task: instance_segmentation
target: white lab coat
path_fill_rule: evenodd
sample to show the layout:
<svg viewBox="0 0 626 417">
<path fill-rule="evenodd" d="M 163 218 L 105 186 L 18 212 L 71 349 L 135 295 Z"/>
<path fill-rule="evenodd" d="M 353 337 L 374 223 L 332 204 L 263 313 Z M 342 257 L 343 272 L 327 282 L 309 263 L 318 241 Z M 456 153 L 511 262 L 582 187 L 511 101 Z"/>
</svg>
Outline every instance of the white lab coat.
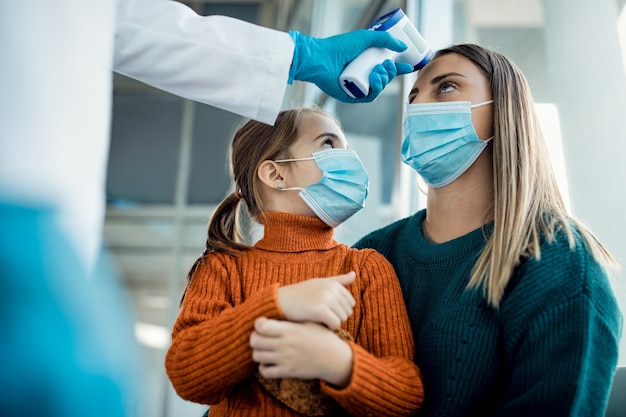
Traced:
<svg viewBox="0 0 626 417">
<path fill-rule="evenodd" d="M 169 0 L 20 0 L 0 2 L 0 200 L 43 205 L 56 208 L 59 225 L 67 232 L 87 267 L 91 266 L 100 248 L 109 135 L 113 70 L 173 93 L 272 124 L 282 104 L 294 47 L 291 37 L 287 34 L 222 16 L 200 17 L 182 4 Z"/>
</svg>

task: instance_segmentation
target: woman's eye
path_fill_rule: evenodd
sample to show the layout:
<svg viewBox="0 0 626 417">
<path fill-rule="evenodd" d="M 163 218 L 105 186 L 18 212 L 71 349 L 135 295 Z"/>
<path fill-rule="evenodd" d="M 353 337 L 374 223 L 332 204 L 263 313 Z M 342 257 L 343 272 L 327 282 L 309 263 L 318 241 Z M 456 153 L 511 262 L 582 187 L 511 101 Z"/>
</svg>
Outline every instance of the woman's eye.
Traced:
<svg viewBox="0 0 626 417">
<path fill-rule="evenodd" d="M 328 139 L 323 142 L 322 146 L 326 148 L 333 148 L 333 143 L 331 139 Z"/>
<path fill-rule="evenodd" d="M 448 83 L 442 83 L 439 88 L 439 92 L 445 93 L 453 91 L 455 88 L 452 84 Z"/>
</svg>

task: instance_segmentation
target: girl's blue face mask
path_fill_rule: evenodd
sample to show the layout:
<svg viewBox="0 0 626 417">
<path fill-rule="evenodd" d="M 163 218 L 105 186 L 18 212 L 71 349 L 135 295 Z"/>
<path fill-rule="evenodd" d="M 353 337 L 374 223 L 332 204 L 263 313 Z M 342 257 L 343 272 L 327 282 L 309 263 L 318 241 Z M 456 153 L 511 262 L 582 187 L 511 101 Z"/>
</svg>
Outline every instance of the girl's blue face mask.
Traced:
<svg viewBox="0 0 626 417">
<path fill-rule="evenodd" d="M 298 187 L 282 188 L 283 191 L 300 190 L 299 195 L 317 216 L 331 227 L 336 227 L 361 209 L 368 194 L 369 176 L 358 156 L 354 150 L 335 148 L 314 152 L 311 157 L 277 160 L 273 162 L 287 162 L 307 160 L 314 160 L 323 173 L 322 177 L 317 183 L 309 185 L 304 188 Z"/>
<path fill-rule="evenodd" d="M 431 186 L 435 188 L 443 187 L 453 182 L 460 176 L 473 164 L 492 138 L 484 140 L 479 139 L 472 124 L 471 109 L 493 103 L 493 99 L 484 102 L 473 105 L 468 101 L 408 104 L 407 108 L 406 117 L 403 123 L 403 139 L 401 154 L 403 162 L 412 167 Z"/>
</svg>

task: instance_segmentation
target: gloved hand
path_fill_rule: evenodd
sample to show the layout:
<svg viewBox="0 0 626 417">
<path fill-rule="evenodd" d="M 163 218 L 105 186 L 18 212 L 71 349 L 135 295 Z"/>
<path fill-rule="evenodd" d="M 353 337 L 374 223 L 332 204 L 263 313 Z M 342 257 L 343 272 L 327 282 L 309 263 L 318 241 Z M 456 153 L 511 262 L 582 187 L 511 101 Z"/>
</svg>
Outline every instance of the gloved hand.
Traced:
<svg viewBox="0 0 626 417">
<path fill-rule="evenodd" d="M 408 46 L 385 31 L 372 31 L 364 29 L 360 29 L 355 31 L 322 39 L 307 36 L 295 31 L 289 32 L 295 43 L 294 54 L 289 76 L 289 84 L 296 80 L 314 83 L 327 94 L 341 101 L 349 103 L 369 102 L 373 101 L 396 75 L 401 75 L 413 72 L 414 68 L 409 64 L 387 60 L 375 66 L 369 77 L 370 91 L 366 98 L 354 99 L 345 93 L 340 84 L 339 77 L 346 65 L 369 47 L 377 47 L 386 48 L 398 52 L 404 51 Z"/>
</svg>

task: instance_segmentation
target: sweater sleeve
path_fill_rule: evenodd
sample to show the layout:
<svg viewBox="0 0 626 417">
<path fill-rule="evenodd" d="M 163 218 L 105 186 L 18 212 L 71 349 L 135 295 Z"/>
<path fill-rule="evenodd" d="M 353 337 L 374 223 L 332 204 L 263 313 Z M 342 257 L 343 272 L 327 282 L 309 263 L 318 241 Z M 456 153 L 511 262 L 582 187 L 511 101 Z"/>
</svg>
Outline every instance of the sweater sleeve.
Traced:
<svg viewBox="0 0 626 417">
<path fill-rule="evenodd" d="M 171 345 L 166 355 L 165 361 L 166 371 L 177 393 L 186 400 L 207 404 L 215 404 L 227 396 L 235 384 L 249 377 L 256 370 L 256 365 L 252 360 L 252 351 L 249 345 L 249 338 L 256 319 L 261 316 L 278 319 L 282 318 L 276 298 L 276 285 L 260 289 L 242 303 L 234 306 L 232 290 L 238 279 L 229 272 L 236 269 L 231 266 L 224 265 L 218 255 L 210 254 L 199 265 L 187 288 L 181 310 L 173 328 Z"/>
<path fill-rule="evenodd" d="M 603 415 L 617 361 L 622 318 L 605 272 L 581 246 L 572 251 L 565 245 L 553 244 L 542 250 L 542 260 L 529 260 L 517 270 L 513 287 L 501 305 L 501 312 L 508 379 L 504 389 L 504 399 L 495 416 L 531 415 L 540 416 Z"/>
<path fill-rule="evenodd" d="M 391 265 L 382 255 L 371 250 L 367 250 L 368 255 L 357 273 L 362 284 L 360 300 L 362 311 L 362 315 L 354 342 L 351 346 L 353 354 L 353 369 L 350 383 L 346 388 L 338 390 L 322 382 L 323 389 L 332 396 L 347 410 L 354 415 L 365 416 L 400 416 L 413 415 L 422 405 L 424 394 L 420 371 L 413 361 L 414 355 L 414 345 L 408 317 L 397 278 Z"/>
</svg>

